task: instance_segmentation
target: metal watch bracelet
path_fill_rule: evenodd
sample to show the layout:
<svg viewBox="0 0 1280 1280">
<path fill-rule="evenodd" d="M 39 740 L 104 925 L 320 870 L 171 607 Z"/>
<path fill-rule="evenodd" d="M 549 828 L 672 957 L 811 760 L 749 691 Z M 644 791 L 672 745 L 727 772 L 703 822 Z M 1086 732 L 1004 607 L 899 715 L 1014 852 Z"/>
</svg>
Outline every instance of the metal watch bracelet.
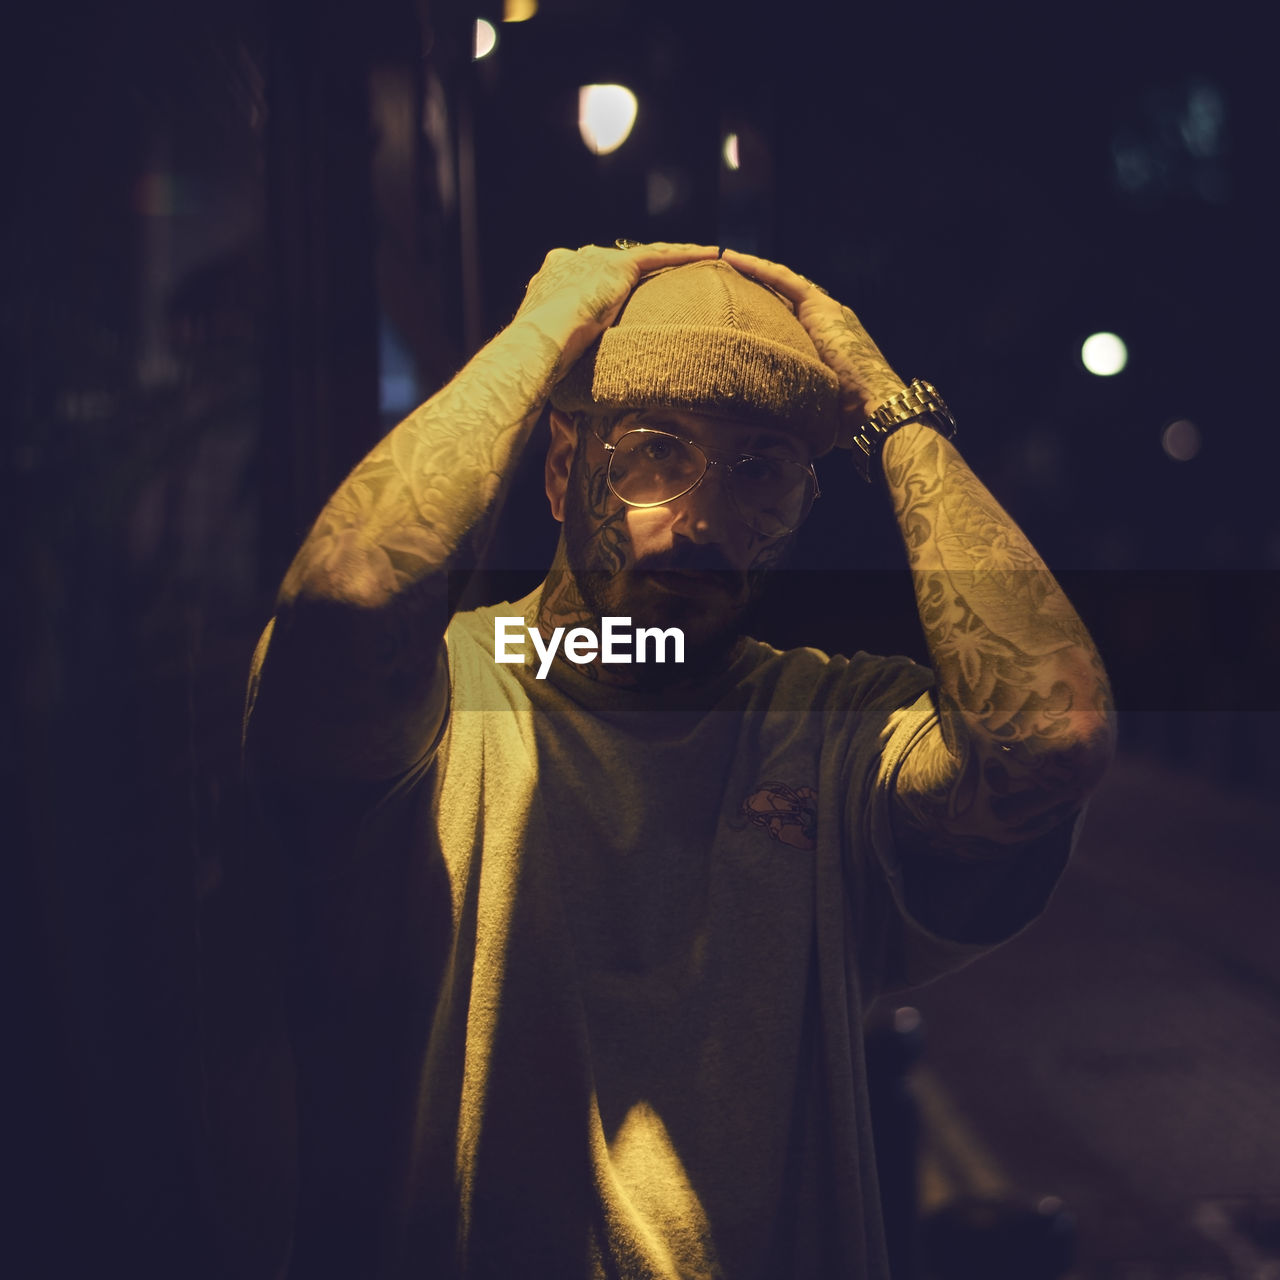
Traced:
<svg viewBox="0 0 1280 1280">
<path fill-rule="evenodd" d="M 915 378 L 905 389 L 881 404 L 869 415 L 861 431 L 851 440 L 851 453 L 854 465 L 864 480 L 870 483 L 873 477 L 873 464 L 879 459 L 885 439 L 908 422 L 921 421 L 948 439 L 954 438 L 956 430 L 955 419 L 945 402 L 931 383 Z"/>
</svg>

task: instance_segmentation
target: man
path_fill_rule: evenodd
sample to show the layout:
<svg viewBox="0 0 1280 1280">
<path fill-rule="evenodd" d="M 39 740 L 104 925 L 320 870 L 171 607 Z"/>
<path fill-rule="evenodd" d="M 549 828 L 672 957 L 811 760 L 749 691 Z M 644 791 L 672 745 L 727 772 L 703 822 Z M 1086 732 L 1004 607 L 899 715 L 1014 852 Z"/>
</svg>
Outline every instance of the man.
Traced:
<svg viewBox="0 0 1280 1280">
<path fill-rule="evenodd" d="M 1083 803 L 1111 759 L 1113 728 L 1105 673 L 1084 627 L 1030 545 L 945 439 L 954 424 L 933 388 L 901 382 L 851 311 L 784 266 L 703 245 L 629 246 L 551 251 L 513 320 L 450 383 L 382 441 L 331 498 L 290 569 L 255 663 L 246 740 L 250 774 L 295 863 L 297 958 L 292 1000 L 300 1149 L 295 1274 L 571 1277 L 882 1277 L 886 1274 L 861 1048 L 861 1017 L 878 991 L 923 981 L 1009 937 L 1040 912 L 1065 862 Z M 907 548 L 934 672 L 903 659 L 779 652 L 739 634 L 764 572 L 778 561 L 817 493 L 812 461 L 840 438 L 888 493 Z M 547 397 L 553 405 L 544 483 L 563 535 L 546 581 L 524 601 L 449 617 L 448 573 L 470 560 Z"/>
</svg>

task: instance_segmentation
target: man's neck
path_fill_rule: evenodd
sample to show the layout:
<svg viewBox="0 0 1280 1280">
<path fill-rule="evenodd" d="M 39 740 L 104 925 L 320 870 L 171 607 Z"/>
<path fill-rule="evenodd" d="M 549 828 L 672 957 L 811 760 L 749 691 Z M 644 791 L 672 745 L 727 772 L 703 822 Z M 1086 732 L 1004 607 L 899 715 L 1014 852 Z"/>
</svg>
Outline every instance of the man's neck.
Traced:
<svg viewBox="0 0 1280 1280">
<path fill-rule="evenodd" d="M 582 596 L 576 579 L 569 567 L 562 543 L 558 548 L 552 565 L 539 588 L 530 598 L 525 617 L 526 626 L 539 629 L 545 641 L 549 641 L 557 628 L 563 628 L 563 635 L 575 627 L 586 627 L 599 634 L 600 620 Z M 591 680 L 624 688 L 636 688 L 639 683 L 632 667 L 602 664 L 598 656 L 585 663 L 574 662 L 565 657 L 562 645 L 557 649 L 554 661 L 561 662 Z"/>
<path fill-rule="evenodd" d="M 673 668 L 670 664 L 602 663 L 598 654 L 588 662 L 575 662 L 565 656 L 563 643 L 556 648 L 554 661 L 560 663 L 593 681 L 623 689 L 650 691 L 700 684 L 722 671 L 731 663 L 739 648 L 740 637 L 711 661 L 700 661 L 694 653 L 683 668 Z M 585 627 L 599 637 L 602 620 L 584 598 L 561 544 L 542 584 L 529 598 L 524 620 L 527 627 L 538 629 L 545 642 L 550 642 L 557 628 L 563 628 L 562 637 L 575 627 Z"/>
</svg>

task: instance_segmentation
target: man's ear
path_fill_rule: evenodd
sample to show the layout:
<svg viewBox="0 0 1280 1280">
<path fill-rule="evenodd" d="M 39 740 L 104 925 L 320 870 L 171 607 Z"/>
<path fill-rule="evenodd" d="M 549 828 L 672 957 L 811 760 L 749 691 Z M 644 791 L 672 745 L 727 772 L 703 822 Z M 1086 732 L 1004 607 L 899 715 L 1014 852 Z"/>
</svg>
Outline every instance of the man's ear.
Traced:
<svg viewBox="0 0 1280 1280">
<path fill-rule="evenodd" d="M 545 461 L 545 488 L 554 519 L 563 524 L 567 487 L 578 440 L 578 430 L 572 418 L 556 409 L 550 411 L 550 425 L 551 437 Z"/>
</svg>

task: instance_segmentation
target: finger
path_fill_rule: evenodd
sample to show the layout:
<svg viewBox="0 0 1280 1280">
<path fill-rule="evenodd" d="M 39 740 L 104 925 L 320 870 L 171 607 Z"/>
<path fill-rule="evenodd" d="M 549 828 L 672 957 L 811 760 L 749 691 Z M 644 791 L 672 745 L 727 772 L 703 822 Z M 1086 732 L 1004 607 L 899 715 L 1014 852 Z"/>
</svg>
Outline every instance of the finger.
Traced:
<svg viewBox="0 0 1280 1280">
<path fill-rule="evenodd" d="M 806 292 L 811 283 L 786 266 L 757 256 L 726 248 L 722 257 L 732 266 L 776 288 L 791 300 L 796 301 Z"/>
<path fill-rule="evenodd" d="M 647 243 L 625 242 L 631 247 L 650 251 L 665 255 L 678 256 L 716 256 L 719 251 L 718 247 L 692 242 L 653 242 Z"/>
<path fill-rule="evenodd" d="M 678 243 L 658 242 L 646 244 L 635 244 L 627 241 L 627 247 L 624 251 L 630 256 L 642 273 L 661 267 L 717 258 L 719 251 L 718 247 L 691 243 Z"/>
<path fill-rule="evenodd" d="M 784 266 L 756 256 L 726 249 L 723 254 L 723 259 L 736 269 L 753 276 L 774 288 L 791 302 L 797 304 L 804 300 L 812 291 L 823 292 L 813 282 Z"/>
</svg>

